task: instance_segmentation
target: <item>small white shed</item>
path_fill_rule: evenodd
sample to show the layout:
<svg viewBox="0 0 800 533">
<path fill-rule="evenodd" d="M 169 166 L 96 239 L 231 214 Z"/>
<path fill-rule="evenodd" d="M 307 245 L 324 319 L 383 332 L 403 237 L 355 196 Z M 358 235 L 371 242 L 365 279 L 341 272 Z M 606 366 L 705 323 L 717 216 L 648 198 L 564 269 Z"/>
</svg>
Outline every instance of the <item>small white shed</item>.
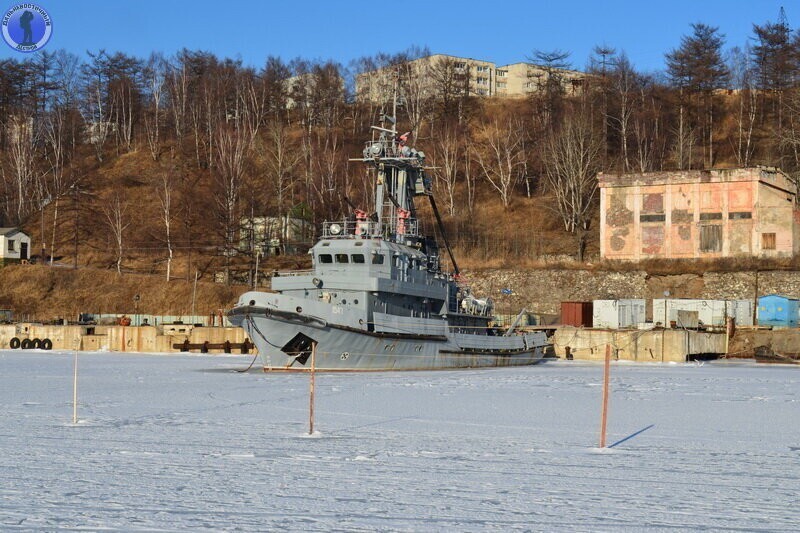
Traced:
<svg viewBox="0 0 800 533">
<path fill-rule="evenodd" d="M 639 324 L 645 321 L 645 299 L 621 299 L 619 300 L 593 300 L 593 328 L 613 329 L 628 328 L 634 328 Z"/>
<path fill-rule="evenodd" d="M 18 262 L 23 260 L 27 261 L 30 257 L 30 247 L 31 241 L 30 237 L 19 229 L 12 227 L 0 228 L 0 261 L 4 264 Z"/>
</svg>

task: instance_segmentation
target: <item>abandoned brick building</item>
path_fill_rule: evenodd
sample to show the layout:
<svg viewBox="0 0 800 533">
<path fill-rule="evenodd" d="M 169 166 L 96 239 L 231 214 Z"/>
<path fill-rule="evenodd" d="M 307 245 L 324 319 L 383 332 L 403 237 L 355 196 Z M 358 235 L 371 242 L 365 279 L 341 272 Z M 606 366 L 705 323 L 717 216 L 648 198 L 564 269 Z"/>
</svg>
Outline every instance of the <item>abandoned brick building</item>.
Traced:
<svg viewBox="0 0 800 533">
<path fill-rule="evenodd" d="M 793 256 L 800 248 L 800 216 L 795 201 L 796 187 L 780 169 L 759 167 L 722 170 L 700 170 L 598 175 L 600 191 L 600 241 L 601 257 L 609 259 L 636 260 L 654 258 L 708 258 L 738 256 L 778 257 Z"/>
</svg>

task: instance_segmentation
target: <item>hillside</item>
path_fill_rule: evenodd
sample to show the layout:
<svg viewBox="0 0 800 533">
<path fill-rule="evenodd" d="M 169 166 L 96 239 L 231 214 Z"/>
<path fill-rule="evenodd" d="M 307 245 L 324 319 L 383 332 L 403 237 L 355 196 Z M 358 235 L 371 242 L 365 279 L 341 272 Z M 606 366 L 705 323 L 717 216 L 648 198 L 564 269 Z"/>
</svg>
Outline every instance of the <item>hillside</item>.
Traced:
<svg viewBox="0 0 800 533">
<path fill-rule="evenodd" d="M 14 310 L 15 319 L 46 321 L 62 318 L 75 321 L 80 313 L 120 313 L 133 314 L 137 307 L 139 313 L 185 315 L 191 314 L 194 283 L 173 279 L 168 284 L 163 276 L 127 274 L 120 275 L 113 271 L 90 268 L 74 269 L 33 265 L 19 265 L 0 268 L 0 307 Z M 241 293 L 247 289 L 243 286 L 229 286 L 204 280 L 197 283 L 195 305 L 196 315 L 207 315 L 230 307 Z M 135 307 L 134 296 L 138 294 L 140 299 Z"/>
<path fill-rule="evenodd" d="M 478 296 L 490 296 L 494 301 L 497 314 L 513 314 L 524 308 L 533 313 L 558 315 L 561 301 L 627 298 L 660 298 L 666 289 L 675 298 L 752 299 L 758 294 L 781 293 L 800 299 L 800 267 L 789 265 L 760 265 L 771 270 L 751 270 L 754 264 L 708 264 L 692 268 L 669 265 L 628 265 L 624 268 L 601 264 L 584 267 L 579 264 L 542 264 L 525 267 L 503 268 L 467 268 L 464 276 Z M 79 313 L 139 313 L 187 315 L 191 312 L 193 283 L 175 279 L 168 282 L 161 275 L 119 274 L 108 270 L 84 268 L 78 270 L 30 265 L 0 267 L 0 307 L 13 309 L 17 319 L 47 321 L 59 318 L 76 319 Z M 240 294 L 250 289 L 244 283 L 229 286 L 203 279 L 198 281 L 195 306 L 197 315 L 207 315 L 232 306 Z M 503 295 L 500 289 L 512 289 L 512 295 Z M 133 298 L 138 293 L 140 299 L 135 309 Z M 262 279 L 263 286 L 268 286 L 266 279 Z"/>
</svg>

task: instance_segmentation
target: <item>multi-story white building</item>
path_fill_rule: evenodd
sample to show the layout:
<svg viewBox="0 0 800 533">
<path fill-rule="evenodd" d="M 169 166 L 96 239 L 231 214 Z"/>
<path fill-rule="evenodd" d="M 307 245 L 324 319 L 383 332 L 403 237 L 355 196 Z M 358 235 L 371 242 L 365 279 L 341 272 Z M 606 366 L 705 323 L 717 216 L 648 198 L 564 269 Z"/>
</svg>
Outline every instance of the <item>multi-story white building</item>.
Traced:
<svg viewBox="0 0 800 533">
<path fill-rule="evenodd" d="M 440 54 L 435 54 L 396 65 L 392 65 L 360 74 L 356 77 L 356 95 L 359 100 L 380 103 L 391 100 L 396 80 L 402 79 L 402 83 L 412 87 L 418 93 L 433 95 L 448 91 L 452 94 L 488 97 L 498 96 L 513 97 L 521 97 L 543 89 L 549 78 L 557 72 L 567 94 L 576 94 L 583 85 L 585 74 L 574 70 L 549 70 L 529 63 L 521 62 L 499 67 L 490 61 Z"/>
</svg>

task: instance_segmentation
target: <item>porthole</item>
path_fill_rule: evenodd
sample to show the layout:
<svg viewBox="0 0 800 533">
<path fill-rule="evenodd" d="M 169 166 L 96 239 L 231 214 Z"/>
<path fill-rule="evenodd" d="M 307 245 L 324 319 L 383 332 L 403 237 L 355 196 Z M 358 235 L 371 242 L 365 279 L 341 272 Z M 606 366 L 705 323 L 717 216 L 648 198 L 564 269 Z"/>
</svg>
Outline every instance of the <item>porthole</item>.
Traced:
<svg viewBox="0 0 800 533">
<path fill-rule="evenodd" d="M 299 314 L 301 314 L 303 310 L 302 307 L 298 306 L 296 308 L 296 312 Z"/>
<path fill-rule="evenodd" d="M 341 302 L 344 306 L 345 305 L 347 304 L 347 300 L 346 299 L 342 299 Z"/>
<path fill-rule="evenodd" d="M 255 306 L 255 300 L 250 300 L 249 303 L 250 306 Z"/>
<path fill-rule="evenodd" d="M 353 305 L 358 305 L 359 302 L 358 299 L 354 299 L 353 303 L 355 304 Z"/>
</svg>

